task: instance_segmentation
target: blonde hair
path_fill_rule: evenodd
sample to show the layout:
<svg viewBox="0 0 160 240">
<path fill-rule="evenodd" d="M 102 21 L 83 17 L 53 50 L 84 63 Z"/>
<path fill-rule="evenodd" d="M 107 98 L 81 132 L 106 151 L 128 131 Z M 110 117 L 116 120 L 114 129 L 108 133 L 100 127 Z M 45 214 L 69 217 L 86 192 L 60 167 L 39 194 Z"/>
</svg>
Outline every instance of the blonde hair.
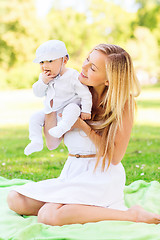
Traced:
<svg viewBox="0 0 160 240">
<path fill-rule="evenodd" d="M 101 158 L 102 158 L 102 170 L 104 171 L 106 163 L 106 159 L 108 158 L 108 168 L 112 160 L 113 155 L 115 138 L 118 127 L 122 127 L 122 118 L 124 107 L 127 102 L 130 114 L 133 115 L 134 113 L 134 103 L 135 105 L 134 97 L 139 95 L 140 91 L 140 85 L 135 73 L 131 57 L 125 50 L 118 46 L 109 44 L 98 44 L 91 52 L 95 50 L 99 51 L 106 55 L 106 81 L 108 81 L 109 85 L 105 87 L 101 97 L 101 101 L 99 105 L 97 105 L 96 93 L 91 86 L 90 89 L 93 98 L 92 119 L 88 122 L 93 129 L 102 136 L 102 140 L 101 144 L 96 143 L 99 147 L 98 146 L 97 161 L 95 166 L 95 170 L 98 165 Z"/>
</svg>

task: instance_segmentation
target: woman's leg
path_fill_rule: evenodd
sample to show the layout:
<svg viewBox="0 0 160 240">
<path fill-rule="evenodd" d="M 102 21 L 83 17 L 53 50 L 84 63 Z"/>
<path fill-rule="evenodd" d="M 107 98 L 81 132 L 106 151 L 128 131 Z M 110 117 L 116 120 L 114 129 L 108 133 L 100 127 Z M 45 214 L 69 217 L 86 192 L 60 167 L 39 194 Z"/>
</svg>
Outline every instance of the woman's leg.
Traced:
<svg viewBox="0 0 160 240">
<path fill-rule="evenodd" d="M 139 206 L 135 206 L 126 211 L 123 211 L 106 208 L 93 206 L 83 205 L 77 205 L 73 204 L 67 205 L 59 205 L 55 206 L 55 204 L 49 203 L 43 206 L 40 210 L 38 214 L 38 221 L 49 225 L 56 225 L 60 226 L 70 224 L 75 224 L 77 223 L 82 224 L 90 222 L 95 222 L 107 220 L 131 221 L 136 222 L 152 223 L 156 224 L 160 223 L 160 215 L 148 212 Z"/>
<path fill-rule="evenodd" d="M 29 198 L 13 190 L 9 192 L 7 199 L 8 205 L 10 209 L 21 215 L 37 215 L 39 210 L 45 203 L 40 201 Z"/>
<path fill-rule="evenodd" d="M 63 204 L 53 203 L 45 203 L 41 208 L 38 213 L 38 222 L 43 223 L 49 225 L 58 225 L 56 224 L 57 220 L 57 215 L 58 209 L 59 209 L 63 206 L 64 206 Z"/>
</svg>

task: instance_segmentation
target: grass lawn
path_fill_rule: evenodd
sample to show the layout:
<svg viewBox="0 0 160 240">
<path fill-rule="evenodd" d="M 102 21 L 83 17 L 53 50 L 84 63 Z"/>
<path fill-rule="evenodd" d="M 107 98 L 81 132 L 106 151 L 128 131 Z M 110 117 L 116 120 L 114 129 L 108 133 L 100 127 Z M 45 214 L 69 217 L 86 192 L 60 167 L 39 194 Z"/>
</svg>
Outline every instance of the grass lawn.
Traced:
<svg viewBox="0 0 160 240">
<path fill-rule="evenodd" d="M 53 151 L 49 151 L 44 144 L 44 148 L 43 151 L 27 156 L 24 155 L 24 150 L 25 146 L 29 143 L 28 136 L 28 126 L 23 126 L 17 127 L 3 127 L 3 129 L 0 129 L 0 169 L 0 175 L 9 179 L 16 178 L 21 178 L 30 179 L 36 181 L 53 177 L 58 177 L 67 157 L 67 149 L 62 142 L 57 149 Z"/>
<path fill-rule="evenodd" d="M 127 185 L 136 180 L 142 179 L 148 182 L 155 180 L 160 181 L 160 118 L 157 120 L 157 116 L 160 116 L 160 88 L 159 85 L 156 89 L 152 88 L 147 88 L 143 89 L 144 97 L 138 100 L 139 113 L 142 109 L 146 114 L 144 120 L 137 120 L 133 128 L 131 138 L 125 155 L 122 161 L 126 171 L 127 180 L 126 183 Z M 29 179 L 37 181 L 54 177 L 58 177 L 67 158 L 67 150 L 63 143 L 54 151 L 49 151 L 45 146 L 42 152 L 32 154 L 31 156 L 25 156 L 23 152 L 25 146 L 29 143 L 28 136 L 28 125 L 16 126 L 4 126 L 0 126 L 0 176 L 8 178 L 8 179 L 17 178 Z M 159 114 L 156 115 L 156 122 L 150 122 L 146 116 L 150 117 L 150 110 Z M 147 97 L 151 91 L 154 95 L 159 97 Z"/>
</svg>

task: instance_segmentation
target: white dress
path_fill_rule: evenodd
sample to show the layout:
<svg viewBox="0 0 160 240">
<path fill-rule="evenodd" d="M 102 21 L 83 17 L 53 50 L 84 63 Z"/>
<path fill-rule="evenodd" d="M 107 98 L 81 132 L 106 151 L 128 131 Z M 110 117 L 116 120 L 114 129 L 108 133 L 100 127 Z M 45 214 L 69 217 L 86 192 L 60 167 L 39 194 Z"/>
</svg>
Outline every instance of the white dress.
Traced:
<svg viewBox="0 0 160 240">
<path fill-rule="evenodd" d="M 125 171 L 121 163 L 117 165 L 113 165 L 111 164 L 107 171 L 102 172 L 100 163 L 95 172 L 94 170 L 96 158 L 78 158 L 69 156 L 59 177 L 57 178 L 50 179 L 37 182 L 30 182 L 22 186 L 15 187 L 14 190 L 26 196 L 40 201 L 47 202 L 69 204 L 81 204 L 90 205 L 113 208 L 114 209 L 125 210 L 127 209 L 124 204 L 124 195 L 123 191 L 125 186 Z M 70 154 L 83 154 L 81 155 L 90 154 L 95 154 L 96 150 L 95 146 L 92 142 L 82 130 L 75 129 L 65 134 L 64 138 L 64 142 L 68 149 Z"/>
</svg>

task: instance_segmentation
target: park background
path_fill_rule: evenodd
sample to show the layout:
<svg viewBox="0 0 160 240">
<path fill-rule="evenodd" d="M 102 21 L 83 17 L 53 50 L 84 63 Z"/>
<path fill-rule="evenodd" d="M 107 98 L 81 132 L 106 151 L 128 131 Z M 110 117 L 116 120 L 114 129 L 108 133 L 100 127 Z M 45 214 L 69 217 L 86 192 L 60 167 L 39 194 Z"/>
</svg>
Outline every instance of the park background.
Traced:
<svg viewBox="0 0 160 240">
<path fill-rule="evenodd" d="M 119 45 L 128 51 L 132 57 L 137 74 L 142 86 L 142 91 L 137 100 L 137 104 L 138 108 L 129 146 L 122 162 L 126 170 L 128 184 L 136 180 L 141 179 L 149 182 L 155 180 L 160 181 L 160 67 L 160 0 L 137 0 L 133 1 L 121 0 L 78 0 L 70 1 L 58 0 L 47 0 L 43 1 L 37 0 L 0 0 L 0 176 L 8 178 L 21 178 L 30 179 L 36 181 L 58 176 L 64 164 L 67 157 L 67 150 L 62 143 L 55 151 L 49 151 L 44 145 L 44 150 L 39 153 L 35 153 L 30 156 L 26 157 L 23 152 L 25 146 L 29 143 L 28 136 L 28 123 L 30 115 L 35 111 L 43 107 L 42 100 L 35 97 L 32 92 L 32 84 L 38 79 L 39 71 L 39 65 L 33 63 L 36 48 L 42 43 L 50 39 L 58 39 L 64 41 L 67 47 L 70 57 L 70 59 L 67 65 L 81 71 L 81 66 L 89 50 L 93 48 L 96 44 L 104 42 Z"/>
</svg>

